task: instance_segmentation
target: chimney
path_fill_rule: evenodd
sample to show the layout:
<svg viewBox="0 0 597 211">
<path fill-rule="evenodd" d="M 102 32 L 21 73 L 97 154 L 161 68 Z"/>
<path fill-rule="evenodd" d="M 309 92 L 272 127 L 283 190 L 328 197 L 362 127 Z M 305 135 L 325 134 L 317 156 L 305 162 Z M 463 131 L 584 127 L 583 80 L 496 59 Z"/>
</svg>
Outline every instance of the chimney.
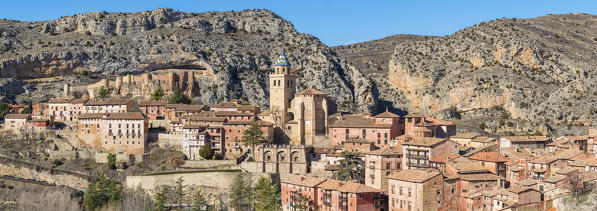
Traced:
<svg viewBox="0 0 597 211">
<path fill-rule="evenodd" d="M 305 179 L 305 177 L 301 177 L 303 176 L 299 177 L 299 181 L 304 181 Z"/>
</svg>

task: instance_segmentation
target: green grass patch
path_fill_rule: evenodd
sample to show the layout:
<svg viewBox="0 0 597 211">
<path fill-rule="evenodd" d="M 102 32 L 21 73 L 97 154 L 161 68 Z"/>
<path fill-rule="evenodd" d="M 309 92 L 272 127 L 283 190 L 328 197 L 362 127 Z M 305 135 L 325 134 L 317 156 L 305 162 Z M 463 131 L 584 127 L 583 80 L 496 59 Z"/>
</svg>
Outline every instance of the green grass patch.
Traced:
<svg viewBox="0 0 597 211">
<path fill-rule="evenodd" d="M 195 173 L 200 173 L 219 172 L 241 172 L 241 169 L 206 169 L 208 170 L 203 170 L 185 171 L 181 171 L 165 172 L 149 173 L 142 175 L 145 176 L 164 175 L 176 174 Z"/>
</svg>

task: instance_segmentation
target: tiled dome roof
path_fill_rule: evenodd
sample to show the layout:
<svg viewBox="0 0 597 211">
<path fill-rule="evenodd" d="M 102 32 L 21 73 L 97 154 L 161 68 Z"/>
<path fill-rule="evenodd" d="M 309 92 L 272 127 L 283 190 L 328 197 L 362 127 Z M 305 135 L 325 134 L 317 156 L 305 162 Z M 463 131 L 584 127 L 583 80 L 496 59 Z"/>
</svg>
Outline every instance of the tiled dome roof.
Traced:
<svg viewBox="0 0 597 211">
<path fill-rule="evenodd" d="M 291 66 L 291 65 L 288 58 L 285 54 L 286 53 L 282 52 L 276 61 L 274 65 L 275 66 Z"/>
</svg>

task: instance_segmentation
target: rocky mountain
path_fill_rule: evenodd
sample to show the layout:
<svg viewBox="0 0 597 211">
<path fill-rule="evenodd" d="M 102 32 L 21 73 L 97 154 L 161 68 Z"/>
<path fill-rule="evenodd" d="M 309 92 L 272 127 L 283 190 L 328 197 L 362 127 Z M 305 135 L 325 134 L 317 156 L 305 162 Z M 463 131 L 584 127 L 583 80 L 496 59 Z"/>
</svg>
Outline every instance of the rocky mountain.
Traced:
<svg viewBox="0 0 597 211">
<path fill-rule="evenodd" d="M 395 46 L 402 43 L 426 39 L 427 36 L 412 35 L 404 34 L 399 34 L 365 42 L 363 42 L 347 45 L 335 46 L 331 49 L 338 53 L 341 57 L 345 58 L 348 64 L 357 68 L 366 74 L 381 73 L 388 73 L 389 60 L 393 53 Z"/>
<path fill-rule="evenodd" d="M 410 111 L 421 112 L 443 117 L 452 117 L 466 119 L 469 125 L 488 132 L 507 133 L 528 133 L 537 130 L 543 134 L 548 133 L 586 132 L 585 127 L 592 124 L 597 114 L 597 88 L 594 84 L 597 78 L 597 16 L 586 14 L 570 14 L 566 15 L 551 15 L 529 19 L 501 19 L 481 23 L 444 37 L 436 37 L 398 44 L 389 61 L 388 80 L 378 84 L 383 100 L 392 101 L 396 107 Z M 477 120 L 473 126 L 469 120 Z"/>
<path fill-rule="evenodd" d="M 368 77 L 355 68 L 342 62 L 335 52 L 313 36 L 297 32 L 290 22 L 267 10 L 248 10 L 237 12 L 188 13 L 167 9 L 158 9 L 153 11 L 130 13 L 114 13 L 100 12 L 81 14 L 48 21 L 26 22 L 0 20 L 0 77 L 6 78 L 1 81 L 2 100 L 6 102 L 41 101 L 60 95 L 60 87 L 65 83 L 83 84 L 96 82 L 102 78 L 112 78 L 117 75 L 138 74 L 165 69 L 209 69 L 216 78 L 197 78 L 199 95 L 193 100 L 198 103 L 209 104 L 231 99 L 241 99 L 267 107 L 268 103 L 268 73 L 278 54 L 284 50 L 291 58 L 295 72 L 298 76 L 298 89 L 315 88 L 326 93 L 345 111 L 374 111 L 377 101 L 377 89 Z"/>
</svg>

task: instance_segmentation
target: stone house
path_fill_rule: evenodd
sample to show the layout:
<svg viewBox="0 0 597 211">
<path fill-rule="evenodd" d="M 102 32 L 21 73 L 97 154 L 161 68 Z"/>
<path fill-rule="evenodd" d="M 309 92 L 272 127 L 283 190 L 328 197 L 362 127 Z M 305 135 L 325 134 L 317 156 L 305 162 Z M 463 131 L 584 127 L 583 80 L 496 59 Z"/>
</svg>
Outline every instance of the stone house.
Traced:
<svg viewBox="0 0 597 211">
<path fill-rule="evenodd" d="M 388 188 L 389 210 L 394 211 L 430 210 L 438 210 L 442 207 L 443 189 L 443 177 L 439 172 L 427 169 L 428 170 L 414 169 L 406 169 L 388 177 Z"/>
<path fill-rule="evenodd" d="M 456 135 L 456 124 L 452 122 L 439 120 L 416 113 L 412 113 L 404 116 L 404 134 L 408 136 L 415 137 L 429 137 L 446 138 L 451 136 Z"/>
<path fill-rule="evenodd" d="M 78 129 L 78 140 L 81 144 L 97 151 L 118 154 L 126 154 L 143 155 L 148 130 L 147 123 L 147 119 L 139 112 L 128 112 L 126 113 L 84 113 L 79 116 Z"/>
<path fill-rule="evenodd" d="M 307 210 L 317 210 L 320 201 L 318 196 L 317 186 L 327 180 L 326 179 L 313 177 L 293 176 L 288 177 L 281 179 L 281 194 L 282 210 L 287 211 L 294 210 L 300 194 L 308 199 L 305 203 L 303 204 L 307 206 Z"/>
<path fill-rule="evenodd" d="M 83 113 L 126 113 L 131 111 L 135 104 L 134 100 L 126 99 L 103 99 L 101 100 L 89 100 L 83 104 Z"/>
<path fill-rule="evenodd" d="M 521 148 L 534 149 L 542 149 L 546 147 L 546 144 L 551 140 L 547 137 L 543 136 L 505 136 L 500 138 L 500 148 L 508 148 L 512 147 L 517 148 L 517 147 Z"/>
<path fill-rule="evenodd" d="M 32 105 L 32 115 L 45 116 L 49 114 L 48 107 L 48 103 L 37 103 Z"/>
<path fill-rule="evenodd" d="M 209 111 L 210 107 L 203 105 L 197 105 L 175 104 L 167 104 L 165 107 L 166 112 L 165 119 L 168 120 L 176 122 L 182 121 L 183 117 L 190 115 L 198 114 L 204 111 Z"/>
<path fill-rule="evenodd" d="M 383 196 L 381 190 L 366 186 L 358 183 L 338 181 L 329 179 L 317 185 L 318 209 L 321 210 L 344 210 L 348 211 L 369 210 L 376 211 L 385 210 L 386 206 L 386 200 Z"/>
<path fill-rule="evenodd" d="M 389 147 L 391 142 L 389 141 L 402 134 L 400 132 L 401 125 L 399 116 L 387 111 L 372 117 L 368 114 L 363 114 L 345 115 L 331 125 L 329 127 L 329 134 L 332 144 L 337 145 L 342 145 L 342 143 L 351 139 L 352 138 L 366 139 L 374 142 L 377 147 Z"/>
<path fill-rule="evenodd" d="M 460 157 L 460 155 L 456 154 L 441 154 L 443 155 L 436 156 L 429 159 L 429 161 L 430 167 L 438 170 L 442 173 L 445 173 L 446 165 L 446 163 L 458 157 Z"/>
<path fill-rule="evenodd" d="M 5 128 L 15 130 L 23 130 L 27 129 L 27 123 L 31 118 L 32 117 L 28 114 L 7 114 L 6 113 L 4 122 Z"/>
<path fill-rule="evenodd" d="M 467 133 L 462 133 L 451 136 L 448 138 L 453 141 L 460 145 L 465 146 L 470 146 L 473 139 L 481 135 L 477 134 L 479 133 L 469 132 Z"/>
<path fill-rule="evenodd" d="M 153 101 L 142 101 L 138 103 L 139 110 L 149 119 L 147 120 L 161 120 L 165 119 L 169 109 L 167 108 L 168 102 L 164 101 L 155 101 L 151 100 Z"/>
<path fill-rule="evenodd" d="M 399 144 L 402 144 L 403 153 L 404 157 L 402 160 L 402 168 L 406 169 L 425 168 L 430 167 L 429 159 L 433 157 L 438 156 L 444 154 L 458 154 L 458 147 L 456 143 L 449 141 L 445 138 L 432 138 L 427 137 L 423 138 L 409 138 L 399 141 Z"/>
<path fill-rule="evenodd" d="M 506 163 L 510 161 L 504 156 L 497 152 L 478 152 L 469 157 L 469 159 L 479 161 L 483 165 L 493 174 L 497 175 L 501 177 L 506 178 Z"/>
<path fill-rule="evenodd" d="M 199 155 L 200 148 L 206 145 L 210 145 L 210 136 L 205 126 L 188 124 L 183 126 L 183 130 L 182 151 L 186 156 L 188 160 L 200 160 L 200 153 Z"/>
<path fill-rule="evenodd" d="M 401 170 L 403 152 L 401 146 L 394 147 L 386 147 L 376 150 L 365 153 L 365 185 L 379 189 L 383 190 L 387 190 L 387 178 L 392 174 L 397 172 Z"/>
<path fill-rule="evenodd" d="M 28 121 L 27 122 L 27 127 L 31 129 L 38 130 L 42 130 L 51 129 L 53 125 L 53 121 L 48 119 L 32 119 Z"/>
</svg>

